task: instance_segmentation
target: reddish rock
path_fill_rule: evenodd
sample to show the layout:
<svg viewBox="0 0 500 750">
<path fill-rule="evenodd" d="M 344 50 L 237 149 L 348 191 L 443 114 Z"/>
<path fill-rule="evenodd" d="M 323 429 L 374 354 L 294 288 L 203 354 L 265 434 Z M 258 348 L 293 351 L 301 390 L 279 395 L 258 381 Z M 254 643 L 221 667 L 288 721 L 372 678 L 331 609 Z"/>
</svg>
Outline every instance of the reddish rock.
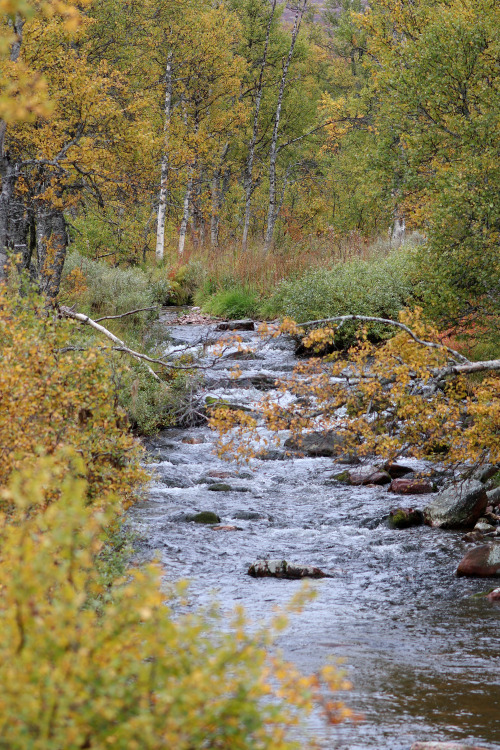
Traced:
<svg viewBox="0 0 500 750">
<path fill-rule="evenodd" d="M 201 438 L 184 438 L 181 443 L 192 445 L 196 445 L 205 443 L 205 440 Z"/>
<path fill-rule="evenodd" d="M 206 476 L 213 478 L 223 479 L 236 477 L 235 476 L 237 475 L 233 472 L 224 471 L 218 470 L 211 470 L 207 472 Z"/>
<path fill-rule="evenodd" d="M 225 525 L 221 525 L 217 526 L 212 526 L 211 529 L 213 531 L 223 531 L 227 532 L 234 531 L 239 531 L 244 530 L 240 527 L 238 527 L 229 525 L 223 526 Z"/>
<path fill-rule="evenodd" d="M 488 594 L 487 599 L 492 602 L 500 602 L 500 588 L 497 588 Z"/>
<path fill-rule="evenodd" d="M 391 478 L 389 474 L 372 466 L 366 466 L 348 472 L 350 483 L 355 486 L 366 485 L 381 485 L 391 483 Z"/>
<path fill-rule="evenodd" d="M 453 742 L 416 742 L 411 746 L 411 750 L 489 750 L 483 746 L 469 745 Z"/>
<path fill-rule="evenodd" d="M 397 478 L 392 481 L 388 491 L 398 494 L 428 494 L 434 492 L 434 485 L 430 480 L 420 479 L 413 479 Z"/>
<path fill-rule="evenodd" d="M 413 473 L 413 469 L 407 466 L 406 466 L 388 461 L 384 464 L 383 469 L 394 479 L 398 479 L 408 474 Z"/>
<path fill-rule="evenodd" d="M 482 577 L 487 577 L 500 576 L 500 544 L 490 544 L 474 548 L 467 553 L 460 563 L 457 569 L 457 576 Z"/>
</svg>

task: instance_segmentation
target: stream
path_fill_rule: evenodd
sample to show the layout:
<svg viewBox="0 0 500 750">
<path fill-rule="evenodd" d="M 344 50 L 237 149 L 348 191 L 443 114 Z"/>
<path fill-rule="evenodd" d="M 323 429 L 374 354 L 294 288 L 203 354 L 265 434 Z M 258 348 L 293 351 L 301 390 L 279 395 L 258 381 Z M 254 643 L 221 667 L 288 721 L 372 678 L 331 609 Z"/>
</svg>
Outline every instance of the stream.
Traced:
<svg viewBox="0 0 500 750">
<path fill-rule="evenodd" d="M 215 436 L 207 427 L 167 430 L 148 442 L 155 477 L 147 500 L 130 510 L 131 522 L 139 535 L 138 552 L 144 557 L 159 556 L 169 580 L 188 579 L 190 603 L 207 606 L 216 598 L 225 614 L 242 604 L 251 622 L 267 621 L 276 606 L 284 606 L 302 584 L 296 581 L 251 578 L 247 574 L 248 565 L 265 557 L 320 567 L 334 577 L 310 582 L 317 595 L 302 614 L 293 617 L 289 629 L 278 642 L 286 657 L 307 674 L 320 668 L 330 657 L 341 658 L 354 688 L 342 697 L 348 706 L 365 715 L 363 722 L 328 728 L 314 715 L 307 729 L 326 747 L 347 750 L 408 750 L 414 741 L 469 741 L 492 749 L 500 747 L 500 606 L 471 595 L 493 588 L 494 580 L 456 578 L 453 571 L 469 546 L 462 539 L 463 533 L 421 527 L 391 531 L 381 520 L 393 506 L 423 507 L 430 497 L 399 497 L 388 494 L 386 487 L 350 487 L 331 480 L 332 473 L 346 469 L 331 458 L 286 458 L 277 450 L 273 460 L 252 460 L 248 468 L 222 461 L 213 452 Z M 247 388 L 230 381 L 231 359 L 223 359 L 206 374 L 203 395 L 226 398 L 229 402 L 252 406 L 264 393 L 251 385 L 265 374 L 272 379 L 291 372 L 296 363 L 293 342 L 277 338 L 260 349 L 257 360 L 239 361 Z M 214 326 L 183 326 L 172 323 L 173 312 L 166 310 L 162 319 L 170 327 L 173 349 L 193 345 L 203 337 L 221 338 Z M 224 523 L 240 527 L 239 531 L 219 531 L 182 520 L 185 514 L 214 510 Z M 258 344 L 258 333 L 240 333 L 247 346 Z M 231 491 L 210 491 L 211 482 L 229 483 Z"/>
</svg>

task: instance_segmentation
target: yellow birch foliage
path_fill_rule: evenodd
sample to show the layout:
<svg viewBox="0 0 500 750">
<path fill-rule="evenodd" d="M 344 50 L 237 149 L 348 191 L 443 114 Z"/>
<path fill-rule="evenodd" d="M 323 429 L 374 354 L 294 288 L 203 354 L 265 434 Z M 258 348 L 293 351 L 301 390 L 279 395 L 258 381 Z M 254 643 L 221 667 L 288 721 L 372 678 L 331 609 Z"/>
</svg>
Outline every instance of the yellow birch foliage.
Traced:
<svg viewBox="0 0 500 750">
<path fill-rule="evenodd" d="M 449 363 L 449 354 L 439 342 L 438 331 L 422 319 L 422 310 L 401 312 L 400 320 L 422 340 L 435 342 L 438 348 L 429 348 L 417 343 L 404 331 L 380 345 L 370 344 L 364 331 L 357 344 L 345 354 L 337 353 L 325 358 L 313 357 L 298 364 L 291 378 L 282 380 L 279 386 L 282 393 L 293 393 L 295 400 L 284 407 L 273 397 L 265 397 L 260 405 L 261 422 L 279 441 L 279 433 L 286 429 L 298 447 L 304 433 L 310 430 L 334 430 L 342 436 L 338 449 L 339 454 L 354 451 L 361 455 L 378 454 L 392 459 L 403 451 L 416 457 L 436 457 L 448 463 L 473 462 L 500 463 L 500 375 L 496 372 L 481 376 L 448 376 L 440 380 L 435 375 Z M 219 432 L 219 456 L 231 458 L 247 458 L 259 455 L 258 442 L 268 447 L 269 439 L 258 434 L 259 421 L 233 411 L 229 413 L 220 408 L 211 419 L 211 426 Z M 304 336 L 302 344 L 314 354 L 335 342 L 335 326 L 311 330 L 307 335 L 293 321 L 285 320 L 282 327 L 284 333 Z"/>
<path fill-rule="evenodd" d="M 84 459 L 90 500 L 102 502 L 105 495 L 116 493 L 126 504 L 132 502 L 146 475 L 140 467 L 141 448 L 129 432 L 125 413 L 116 405 L 111 383 L 111 371 L 104 352 L 92 348 L 81 352 L 72 350 L 70 336 L 73 325 L 47 316 L 39 299 L 8 299 L 4 290 L 0 290 L 0 487 L 6 485 L 13 470 L 29 465 L 37 454 L 59 455 L 59 461 L 67 461 L 60 453 L 61 448 L 71 447 Z"/>
<path fill-rule="evenodd" d="M 100 613 L 91 604 L 100 588 L 95 562 L 101 546 L 102 533 L 115 512 L 110 503 L 105 514 L 86 504 L 87 488 L 84 480 L 63 475 L 53 459 L 43 458 L 23 474 L 14 475 L 2 498 L 15 510 L 14 519 L 0 516 L 0 629 L 0 748 L 15 750 L 76 750 L 81 748 L 126 750 L 216 748 L 220 750 L 286 750 L 312 748 L 312 742 L 300 743 L 288 740 L 288 729 L 297 723 L 299 716 L 319 704 L 332 724 L 349 717 L 351 713 L 338 701 L 325 696 L 329 691 L 349 688 L 339 671 L 329 666 L 316 676 L 304 677 L 277 658 L 269 659 L 266 648 L 271 642 L 268 629 L 249 635 L 241 612 L 235 613 L 231 633 L 222 633 L 219 624 L 198 614 L 174 616 L 160 589 L 160 571 L 155 565 L 130 572 L 125 581 L 115 583 L 110 603 Z M 62 502 L 45 507 L 44 487 L 52 484 L 60 488 Z M 286 618 L 280 616 L 270 630 L 282 629 Z M 40 512 L 31 511 L 38 504 Z"/>
</svg>

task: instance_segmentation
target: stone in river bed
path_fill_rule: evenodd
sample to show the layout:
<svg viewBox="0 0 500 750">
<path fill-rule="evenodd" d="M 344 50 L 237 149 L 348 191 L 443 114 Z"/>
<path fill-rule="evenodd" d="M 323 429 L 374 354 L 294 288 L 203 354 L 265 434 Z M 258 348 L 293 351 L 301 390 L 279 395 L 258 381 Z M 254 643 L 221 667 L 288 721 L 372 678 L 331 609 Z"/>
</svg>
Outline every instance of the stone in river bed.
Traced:
<svg viewBox="0 0 500 750">
<path fill-rule="evenodd" d="M 239 520 L 258 520 L 265 518 L 260 513 L 256 511 L 246 510 L 240 510 L 233 513 L 232 517 Z"/>
<path fill-rule="evenodd" d="M 497 588 L 492 591 L 487 595 L 487 599 L 492 602 L 500 602 L 500 588 Z"/>
<path fill-rule="evenodd" d="M 411 746 L 411 750 L 489 750 L 483 746 L 472 745 L 453 742 L 416 742 Z"/>
<path fill-rule="evenodd" d="M 244 319 L 242 320 L 235 320 L 222 322 L 218 324 L 217 329 L 219 331 L 237 330 L 246 331 L 255 331 L 255 322 L 250 319 Z"/>
<path fill-rule="evenodd" d="M 474 548 L 467 553 L 460 563 L 456 572 L 457 576 L 478 577 L 487 577 L 500 576 L 500 544 L 494 543 Z"/>
<path fill-rule="evenodd" d="M 346 444 L 346 437 L 341 433 L 332 431 L 326 432 L 313 432 L 302 435 L 300 439 L 290 438 L 285 442 L 284 447 L 287 449 L 300 452 L 312 457 L 329 457 L 337 455 Z"/>
<path fill-rule="evenodd" d="M 302 566 L 290 564 L 285 560 L 261 560 L 251 565 L 248 570 L 248 575 L 256 578 L 275 577 L 273 578 L 295 580 L 305 578 L 323 578 L 332 576 L 315 567 L 309 566 Z"/>
<path fill-rule="evenodd" d="M 211 529 L 213 531 L 223 531 L 227 532 L 232 531 L 240 531 L 244 530 L 240 527 L 238 527 L 230 525 L 220 525 L 216 526 L 212 526 Z"/>
<path fill-rule="evenodd" d="M 493 489 L 487 492 L 488 503 L 495 507 L 495 506 L 500 505 L 500 486 L 498 487 Z"/>
<path fill-rule="evenodd" d="M 397 494 L 428 494 L 434 492 L 435 488 L 433 482 L 429 480 L 421 479 L 420 480 L 416 479 L 399 478 L 393 480 L 389 488 L 389 491 Z"/>
<path fill-rule="evenodd" d="M 388 461 L 383 465 L 383 469 L 394 479 L 398 479 L 414 471 L 412 468 L 399 464 Z"/>
<path fill-rule="evenodd" d="M 232 491 L 232 487 L 228 484 L 222 483 L 216 483 L 211 485 L 206 488 L 210 491 L 215 492 L 227 492 Z"/>
<path fill-rule="evenodd" d="M 422 525 L 424 520 L 423 511 L 412 509 L 402 509 L 398 508 L 390 511 L 388 523 L 391 528 L 400 529 L 405 529 L 414 526 Z"/>
<path fill-rule="evenodd" d="M 469 480 L 456 483 L 441 491 L 434 500 L 424 510 L 425 520 L 428 525 L 435 527 L 455 529 L 466 528 L 471 528 L 484 513 L 487 506 L 488 500 L 484 486 L 476 480 Z"/>
<path fill-rule="evenodd" d="M 214 524 L 220 524 L 221 520 L 219 516 L 212 512 L 204 511 L 189 517 L 189 520 L 199 524 L 213 525 Z"/>
<path fill-rule="evenodd" d="M 380 470 L 373 466 L 365 466 L 358 469 L 348 470 L 332 476 L 333 479 L 346 484 L 357 486 L 374 484 L 379 485 L 387 484 L 391 482 L 391 476 L 386 472 Z"/>
</svg>

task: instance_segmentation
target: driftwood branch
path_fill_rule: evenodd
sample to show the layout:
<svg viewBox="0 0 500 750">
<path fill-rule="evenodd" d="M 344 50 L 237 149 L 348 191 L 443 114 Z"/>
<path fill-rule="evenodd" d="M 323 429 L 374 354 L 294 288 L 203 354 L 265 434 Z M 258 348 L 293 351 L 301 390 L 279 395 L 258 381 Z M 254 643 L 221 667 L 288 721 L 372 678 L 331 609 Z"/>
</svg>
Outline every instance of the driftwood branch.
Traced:
<svg viewBox="0 0 500 750">
<path fill-rule="evenodd" d="M 131 349 L 121 340 L 110 331 L 84 314 L 78 313 L 67 307 L 62 306 L 60 309 L 60 313 L 65 317 L 77 320 L 82 323 L 90 326 L 115 343 L 120 349 L 126 352 L 139 361 L 143 361 L 146 360 L 153 361 L 145 355 L 144 355 Z M 151 367 L 145 361 L 145 365 L 151 375 L 157 382 L 161 382 L 161 380 Z"/>
<path fill-rule="evenodd" d="M 123 318 L 142 312 L 149 311 L 153 311 L 158 309 L 158 305 L 153 307 L 150 307 L 138 309 L 127 312 L 120 315 L 110 316 L 106 316 L 96 319 L 95 322 L 99 323 L 106 320 L 114 320 Z M 100 256 L 103 257 L 105 256 Z"/>
</svg>

